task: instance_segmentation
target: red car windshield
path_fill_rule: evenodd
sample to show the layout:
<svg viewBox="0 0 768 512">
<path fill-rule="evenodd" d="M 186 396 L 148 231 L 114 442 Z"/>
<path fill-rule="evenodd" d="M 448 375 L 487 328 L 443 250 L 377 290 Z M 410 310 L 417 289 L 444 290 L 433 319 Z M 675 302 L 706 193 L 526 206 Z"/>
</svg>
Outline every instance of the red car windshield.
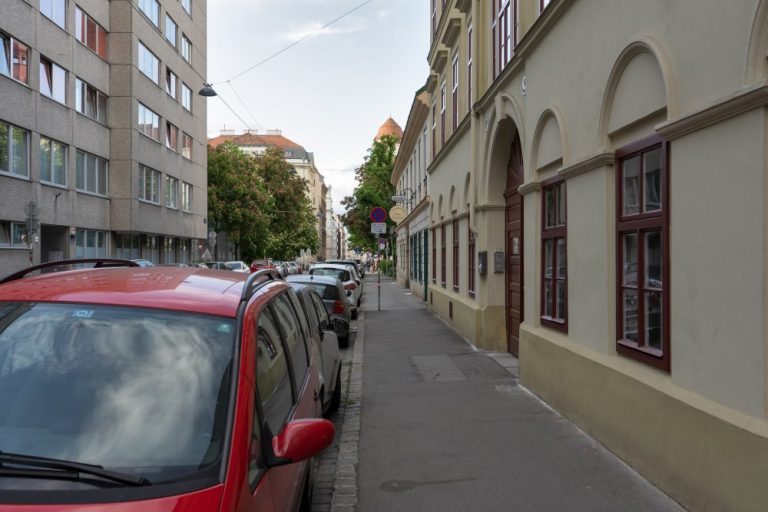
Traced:
<svg viewBox="0 0 768 512">
<path fill-rule="evenodd" d="M 6 302 L 0 304 L 0 451 L 100 465 L 107 469 L 143 476 L 152 484 L 217 475 L 223 452 L 236 329 L 233 319 L 157 310 L 92 305 Z M 39 478 L 0 477 L 0 489 L 28 490 L 82 488 L 78 482 L 56 482 Z"/>
</svg>

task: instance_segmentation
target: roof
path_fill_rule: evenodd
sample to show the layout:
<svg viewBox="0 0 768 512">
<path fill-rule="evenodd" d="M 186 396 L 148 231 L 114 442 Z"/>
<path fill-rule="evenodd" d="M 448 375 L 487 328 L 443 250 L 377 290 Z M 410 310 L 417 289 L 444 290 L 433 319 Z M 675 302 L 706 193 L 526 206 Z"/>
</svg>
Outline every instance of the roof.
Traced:
<svg viewBox="0 0 768 512">
<path fill-rule="evenodd" d="M 389 135 L 393 135 L 400 139 L 401 139 L 403 135 L 403 131 L 399 124 L 392 118 L 390 116 L 380 127 L 376 135 L 375 139 L 379 139 L 384 136 Z"/>
<path fill-rule="evenodd" d="M 38 276 L 19 279 L 0 286 L 0 301 L 87 303 L 134 307 L 143 307 L 236 317 L 243 285 L 249 274 L 188 267 L 122 267 L 114 268 L 88 269 L 45 273 Z"/>
<path fill-rule="evenodd" d="M 239 146 L 262 147 L 276 147 L 285 150 L 294 149 L 306 152 L 302 146 L 281 135 L 245 133 L 240 135 L 220 135 L 209 140 L 208 144 L 214 148 L 225 142 L 230 141 Z"/>
</svg>

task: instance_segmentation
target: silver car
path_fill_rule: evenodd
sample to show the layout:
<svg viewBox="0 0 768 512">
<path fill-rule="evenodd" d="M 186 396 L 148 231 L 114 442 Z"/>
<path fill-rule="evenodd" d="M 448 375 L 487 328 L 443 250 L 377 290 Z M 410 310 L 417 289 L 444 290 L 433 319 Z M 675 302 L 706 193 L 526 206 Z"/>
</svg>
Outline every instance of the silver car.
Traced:
<svg viewBox="0 0 768 512">
<path fill-rule="evenodd" d="M 342 281 L 335 277 L 315 275 L 294 275 L 287 278 L 289 284 L 299 283 L 313 288 L 321 298 L 328 313 L 331 317 L 334 332 L 338 335 L 339 346 L 345 348 L 349 346 L 350 327 L 352 315 L 351 307 L 347 298 L 352 295 L 352 291 L 344 289 Z"/>
</svg>

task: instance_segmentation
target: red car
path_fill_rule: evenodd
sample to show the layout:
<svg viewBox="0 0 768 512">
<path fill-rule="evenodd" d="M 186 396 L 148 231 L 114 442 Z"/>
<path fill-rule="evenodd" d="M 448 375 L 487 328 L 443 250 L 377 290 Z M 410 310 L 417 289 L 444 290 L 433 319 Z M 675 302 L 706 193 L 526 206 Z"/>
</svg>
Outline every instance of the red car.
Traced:
<svg viewBox="0 0 768 512">
<path fill-rule="evenodd" d="M 265 269 L 272 269 L 276 268 L 272 259 L 268 258 L 255 260 L 251 263 L 250 269 L 252 273 Z"/>
<path fill-rule="evenodd" d="M 0 280 L 0 512 L 124 512 L 261 511 L 294 510 L 310 495 L 311 458 L 332 442 L 335 427 L 321 417 L 317 348 L 304 337 L 299 319 L 302 309 L 292 289 L 271 270 L 248 275 L 195 268 L 139 268 L 135 263 L 118 260 L 77 260 L 40 265 Z M 94 262 L 98 268 L 49 272 L 25 278 L 30 271 Z"/>
</svg>

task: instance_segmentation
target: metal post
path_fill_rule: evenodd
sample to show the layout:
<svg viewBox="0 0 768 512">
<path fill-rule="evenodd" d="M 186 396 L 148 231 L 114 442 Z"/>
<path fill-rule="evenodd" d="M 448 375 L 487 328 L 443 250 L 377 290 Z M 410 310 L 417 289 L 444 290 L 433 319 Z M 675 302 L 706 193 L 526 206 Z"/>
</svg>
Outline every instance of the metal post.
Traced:
<svg viewBox="0 0 768 512">
<path fill-rule="evenodd" d="M 378 311 L 381 311 L 381 262 L 379 257 L 379 261 L 377 266 L 378 272 L 378 282 L 377 286 L 378 294 Z"/>
</svg>

